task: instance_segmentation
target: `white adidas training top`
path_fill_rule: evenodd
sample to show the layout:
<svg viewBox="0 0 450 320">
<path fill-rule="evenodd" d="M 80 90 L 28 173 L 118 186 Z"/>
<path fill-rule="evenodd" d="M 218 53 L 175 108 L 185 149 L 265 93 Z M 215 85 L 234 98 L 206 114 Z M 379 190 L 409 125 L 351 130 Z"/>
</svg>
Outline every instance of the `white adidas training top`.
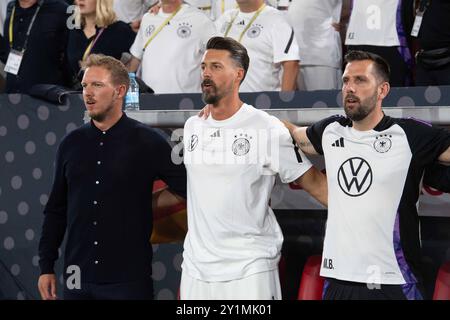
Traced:
<svg viewBox="0 0 450 320">
<path fill-rule="evenodd" d="M 171 93 L 201 93 L 201 75 L 200 66 L 202 57 L 205 51 L 207 42 L 215 33 L 214 23 L 198 9 L 183 4 L 181 9 L 165 27 L 157 34 L 144 51 L 144 47 L 147 42 L 159 28 L 171 15 L 160 10 L 157 15 L 146 13 L 141 22 L 141 26 L 130 51 L 132 55 L 141 60 L 142 72 L 142 80 L 158 94 Z"/>
<path fill-rule="evenodd" d="M 269 203 L 271 194 L 275 181 L 275 175 L 278 174 L 284 183 L 292 182 L 305 173 L 311 166 L 309 160 L 294 147 L 293 141 L 288 131 L 278 119 L 245 103 L 231 118 L 221 121 L 216 121 L 210 117 L 206 120 L 194 116 L 187 120 L 184 129 L 184 162 L 186 166 L 188 182 L 187 190 L 188 231 L 184 244 L 183 262 L 182 267 L 191 277 L 206 281 L 225 281 L 239 279 L 260 272 L 268 271 L 277 268 L 283 239 L 282 233 Z"/>
<path fill-rule="evenodd" d="M 245 79 L 240 88 L 241 92 L 281 91 L 282 67 L 281 62 L 287 61 L 300 60 L 298 45 L 292 28 L 287 21 L 283 13 L 276 9 L 269 6 L 266 6 L 252 23 L 249 28 L 249 24 L 255 15 L 255 12 L 247 13 L 242 12 L 238 9 L 229 10 L 222 15 L 216 22 L 216 28 L 220 35 L 224 35 L 231 24 L 228 34 L 228 37 L 238 40 L 241 34 L 243 34 L 241 42 L 247 49 L 250 60 L 250 65 Z"/>
</svg>

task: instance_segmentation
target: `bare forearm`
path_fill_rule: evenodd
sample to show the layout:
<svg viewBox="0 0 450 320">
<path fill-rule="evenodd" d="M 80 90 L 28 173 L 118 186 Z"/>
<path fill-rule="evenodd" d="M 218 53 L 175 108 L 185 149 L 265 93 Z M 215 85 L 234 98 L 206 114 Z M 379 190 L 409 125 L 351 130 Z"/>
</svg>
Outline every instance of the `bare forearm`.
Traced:
<svg viewBox="0 0 450 320">
<path fill-rule="evenodd" d="M 309 155 L 316 155 L 318 154 L 310 140 L 308 138 L 306 132 L 307 127 L 295 127 L 291 133 L 292 136 L 301 150 L 305 153 Z"/>
<path fill-rule="evenodd" d="M 297 89 L 297 85 L 296 85 L 298 73 L 299 71 L 299 65 L 298 61 L 287 61 L 283 63 L 283 72 L 281 88 L 282 91 L 293 91 Z"/>
<path fill-rule="evenodd" d="M 323 205 L 326 206 L 328 205 L 328 192 L 327 181 L 326 176 L 315 167 L 311 167 L 307 172 L 296 180 L 296 184 L 301 185 L 303 189 Z"/>
</svg>

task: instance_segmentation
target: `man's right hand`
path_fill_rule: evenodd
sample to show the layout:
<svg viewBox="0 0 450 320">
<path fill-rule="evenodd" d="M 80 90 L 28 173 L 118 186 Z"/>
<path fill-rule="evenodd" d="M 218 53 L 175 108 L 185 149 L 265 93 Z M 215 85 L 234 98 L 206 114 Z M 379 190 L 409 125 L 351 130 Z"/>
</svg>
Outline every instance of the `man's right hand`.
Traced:
<svg viewBox="0 0 450 320">
<path fill-rule="evenodd" d="M 57 299 L 56 290 L 56 275 L 54 274 L 42 274 L 39 278 L 38 283 L 38 287 L 42 300 L 55 300 Z"/>
</svg>

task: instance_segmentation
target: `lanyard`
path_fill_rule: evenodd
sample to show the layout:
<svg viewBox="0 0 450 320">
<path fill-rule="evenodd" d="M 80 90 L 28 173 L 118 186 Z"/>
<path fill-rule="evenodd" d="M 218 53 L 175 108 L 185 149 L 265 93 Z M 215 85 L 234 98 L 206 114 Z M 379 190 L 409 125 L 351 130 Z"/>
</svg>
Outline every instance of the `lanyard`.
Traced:
<svg viewBox="0 0 450 320">
<path fill-rule="evenodd" d="M 22 52 L 23 53 L 25 52 L 27 45 L 29 36 L 33 25 L 37 15 L 40 10 L 42 3 L 42 1 L 38 1 L 38 6 L 32 18 L 27 31 L 25 40 Z M 10 49 L 13 49 L 13 26 L 16 8 L 16 6 L 14 6 L 11 16 L 9 26 L 9 39 Z"/>
<path fill-rule="evenodd" d="M 101 28 L 96 37 L 90 43 L 86 49 L 83 55 L 83 56 L 82 60 L 84 61 L 89 55 L 93 48 L 95 44 L 105 29 L 106 28 Z"/>
<path fill-rule="evenodd" d="M 158 28 L 152 35 L 148 40 L 144 46 L 143 51 L 145 51 L 145 50 L 150 43 L 159 33 L 172 19 L 180 10 L 182 7 L 183 6 L 179 6 L 179 8 L 162 23 Z"/>
<path fill-rule="evenodd" d="M 241 41 L 244 35 L 248 30 L 252 24 L 257 18 L 266 6 L 264 3 L 256 12 L 244 30 L 243 30 L 238 39 L 238 42 L 242 42 Z M 239 11 L 238 11 L 235 16 L 234 16 L 227 29 L 224 36 L 227 37 L 227 36 L 231 29 L 233 24 L 237 17 L 239 13 Z"/>
</svg>

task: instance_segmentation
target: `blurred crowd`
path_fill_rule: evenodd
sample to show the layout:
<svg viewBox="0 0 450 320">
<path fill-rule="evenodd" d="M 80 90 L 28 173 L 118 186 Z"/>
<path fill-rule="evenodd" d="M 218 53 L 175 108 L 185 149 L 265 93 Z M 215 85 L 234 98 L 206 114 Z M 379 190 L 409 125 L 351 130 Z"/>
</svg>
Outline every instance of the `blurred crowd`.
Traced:
<svg viewBox="0 0 450 320">
<path fill-rule="evenodd" d="M 200 93 L 200 64 L 208 39 L 216 34 L 235 38 L 247 48 L 251 60 L 250 69 L 240 89 L 244 92 L 310 90 L 327 90 L 341 88 L 342 56 L 347 50 L 357 49 L 373 52 L 385 58 L 391 66 L 391 86 L 406 86 L 450 85 L 450 0 L 177 0 L 0 0 L 0 92 L 13 93 L 30 93 L 39 85 L 61 86 L 70 90 L 79 90 L 82 77 L 80 63 L 92 53 L 101 53 L 120 59 L 130 71 L 136 73 L 142 86 L 140 92 L 171 93 Z"/>
</svg>

